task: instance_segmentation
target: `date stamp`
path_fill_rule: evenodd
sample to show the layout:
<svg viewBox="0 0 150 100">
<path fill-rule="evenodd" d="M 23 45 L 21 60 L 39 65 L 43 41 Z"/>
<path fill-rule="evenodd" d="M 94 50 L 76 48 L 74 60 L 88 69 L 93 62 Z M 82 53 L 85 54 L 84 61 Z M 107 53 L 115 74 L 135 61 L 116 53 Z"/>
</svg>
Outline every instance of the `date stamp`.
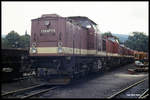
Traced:
<svg viewBox="0 0 150 100">
<path fill-rule="evenodd" d="M 128 96 L 140 96 L 140 94 L 125 94 Z"/>
</svg>

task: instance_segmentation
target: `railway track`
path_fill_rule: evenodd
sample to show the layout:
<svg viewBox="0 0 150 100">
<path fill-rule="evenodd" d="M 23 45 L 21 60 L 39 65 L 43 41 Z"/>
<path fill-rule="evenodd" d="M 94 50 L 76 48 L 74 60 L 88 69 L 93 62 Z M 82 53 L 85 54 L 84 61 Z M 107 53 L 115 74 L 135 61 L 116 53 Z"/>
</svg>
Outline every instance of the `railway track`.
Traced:
<svg viewBox="0 0 150 100">
<path fill-rule="evenodd" d="M 138 97 L 140 98 L 145 98 L 149 96 L 149 89 L 148 89 L 140 96 Z"/>
<path fill-rule="evenodd" d="M 120 95 L 124 93 L 128 90 L 129 90 L 134 87 L 135 87 L 140 84 L 141 84 L 145 81 L 148 80 L 148 77 L 135 83 L 123 89 L 108 97 L 108 99 L 119 97 Z M 140 98 L 146 98 L 149 94 L 148 93 L 149 89 L 146 90 L 145 88 L 145 91 L 139 96 L 137 97 Z"/>
<path fill-rule="evenodd" d="M 3 93 L 1 96 L 4 98 L 22 98 L 22 99 L 26 98 L 30 98 L 30 97 L 38 95 L 51 90 L 58 88 L 60 86 L 55 86 L 43 84 L 39 84 L 41 85 L 38 85 L 26 88 L 17 90 L 16 91 L 6 92 L 8 93 Z"/>
</svg>

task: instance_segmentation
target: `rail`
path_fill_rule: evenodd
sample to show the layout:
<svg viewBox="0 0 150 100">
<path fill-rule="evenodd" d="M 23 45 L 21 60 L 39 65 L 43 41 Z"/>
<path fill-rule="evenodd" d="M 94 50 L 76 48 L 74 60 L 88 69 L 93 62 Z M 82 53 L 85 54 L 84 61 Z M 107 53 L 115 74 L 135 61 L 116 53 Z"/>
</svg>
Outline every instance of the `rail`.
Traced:
<svg viewBox="0 0 150 100">
<path fill-rule="evenodd" d="M 28 98 L 42 93 L 55 89 L 59 87 L 60 86 L 54 86 L 43 84 L 39 84 L 41 85 L 38 85 L 30 87 L 17 90 L 5 93 L 2 94 L 2 97 L 11 98 L 23 98 L 21 99 L 25 98 Z M 49 86 L 51 87 L 46 87 Z"/>
<path fill-rule="evenodd" d="M 108 97 L 108 99 L 114 98 L 115 97 L 129 89 L 143 82 L 147 79 L 148 79 L 148 77 L 135 83 L 125 88 L 114 94 Z"/>
</svg>

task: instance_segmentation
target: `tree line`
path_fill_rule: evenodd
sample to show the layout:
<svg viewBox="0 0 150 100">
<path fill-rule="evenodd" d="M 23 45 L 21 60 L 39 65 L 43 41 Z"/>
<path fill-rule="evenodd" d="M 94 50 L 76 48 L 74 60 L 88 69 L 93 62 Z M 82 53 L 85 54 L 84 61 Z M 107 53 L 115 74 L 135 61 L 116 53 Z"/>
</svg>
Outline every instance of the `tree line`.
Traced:
<svg viewBox="0 0 150 100">
<path fill-rule="evenodd" d="M 148 45 L 149 41 L 148 43 L 149 40 L 149 37 L 147 36 L 142 32 L 131 32 L 133 33 L 129 36 L 127 42 L 126 40 L 124 44 L 126 44 L 124 45 L 134 50 L 148 52 L 149 43 Z"/>
<path fill-rule="evenodd" d="M 30 43 L 30 34 L 29 36 L 26 32 L 25 35 L 21 35 L 21 37 L 17 32 L 13 31 L 12 31 L 10 32 L 3 38 L 2 39 L 2 48 L 22 48 L 29 49 Z"/>
</svg>

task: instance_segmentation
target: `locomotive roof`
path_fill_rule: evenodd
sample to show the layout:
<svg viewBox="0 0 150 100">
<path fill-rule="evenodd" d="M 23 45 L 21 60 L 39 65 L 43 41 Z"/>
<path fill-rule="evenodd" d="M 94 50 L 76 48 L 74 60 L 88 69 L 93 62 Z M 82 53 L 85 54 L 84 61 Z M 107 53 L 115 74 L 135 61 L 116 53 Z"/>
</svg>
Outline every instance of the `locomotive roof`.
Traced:
<svg viewBox="0 0 150 100">
<path fill-rule="evenodd" d="M 65 18 L 76 19 L 80 19 L 87 20 L 91 22 L 96 25 L 98 25 L 96 23 L 87 17 L 83 16 L 69 16 L 71 17 L 67 17 Z M 60 15 L 56 14 L 43 14 L 40 18 L 32 19 L 33 20 L 39 19 L 45 17 L 62 17 Z"/>
<path fill-rule="evenodd" d="M 96 23 L 87 17 L 83 16 L 71 16 L 66 18 L 77 19 L 84 19 L 88 20 L 94 24 L 97 25 Z"/>
<path fill-rule="evenodd" d="M 44 14 L 40 17 L 62 17 L 60 15 L 56 14 Z"/>
<path fill-rule="evenodd" d="M 62 17 L 60 15 L 56 14 L 42 14 L 41 17 L 40 17 L 33 19 L 30 20 L 37 20 L 43 18 L 56 17 Z"/>
</svg>

